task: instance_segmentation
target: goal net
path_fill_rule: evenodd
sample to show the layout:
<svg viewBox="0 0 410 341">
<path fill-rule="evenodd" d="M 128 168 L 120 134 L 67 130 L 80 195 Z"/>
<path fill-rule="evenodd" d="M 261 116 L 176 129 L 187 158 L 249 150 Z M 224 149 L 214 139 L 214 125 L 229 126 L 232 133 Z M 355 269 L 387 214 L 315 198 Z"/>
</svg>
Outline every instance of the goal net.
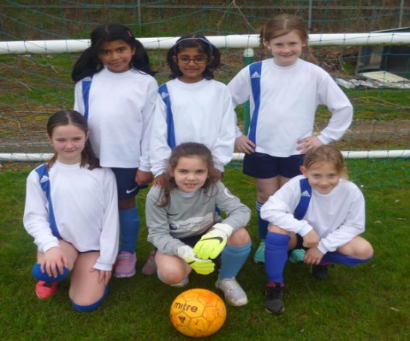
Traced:
<svg viewBox="0 0 410 341">
<path fill-rule="evenodd" d="M 90 33 L 98 24 L 114 22 L 128 26 L 147 48 L 159 85 L 168 80 L 169 71 L 165 62 L 166 49 L 173 40 L 184 34 L 198 32 L 210 37 L 221 50 L 223 66 L 216 73 L 216 79 L 226 83 L 247 63 L 269 57 L 255 42 L 259 27 L 271 17 L 283 13 L 300 15 L 309 26 L 311 46 L 320 65 L 336 79 L 351 101 L 355 111 L 354 122 L 342 141 L 334 143 L 347 156 L 351 176 L 356 182 L 368 186 L 409 186 L 410 179 L 410 7 L 400 0 L 369 1 L 359 0 L 333 1 L 312 1 L 304 0 L 274 1 L 255 0 L 213 1 L 175 0 L 171 1 L 77 0 L 68 1 L 60 0 L 14 1 L 2 0 L 0 7 L 0 162 L 10 162 L 22 160 L 38 160 L 38 156 L 46 158 L 52 150 L 46 138 L 45 127 L 48 117 L 56 111 L 73 107 L 73 84 L 70 77 L 73 64 L 87 44 Z M 315 127 L 317 133 L 327 124 L 329 113 L 325 107 L 319 107 Z M 237 108 L 239 123 L 246 130 L 248 112 L 246 106 Z M 240 154 L 232 163 L 232 167 L 240 167 Z"/>
</svg>

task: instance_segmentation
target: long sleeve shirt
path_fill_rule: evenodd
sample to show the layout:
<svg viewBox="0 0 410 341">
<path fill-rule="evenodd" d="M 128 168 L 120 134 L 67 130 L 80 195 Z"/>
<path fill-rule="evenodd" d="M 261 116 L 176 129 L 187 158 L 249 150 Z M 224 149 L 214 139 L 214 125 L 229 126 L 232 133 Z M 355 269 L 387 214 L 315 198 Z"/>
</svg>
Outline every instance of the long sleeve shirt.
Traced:
<svg viewBox="0 0 410 341">
<path fill-rule="evenodd" d="M 138 168 L 144 171 L 150 171 L 151 166 L 149 160 L 150 138 L 156 103 L 160 100 L 157 92 L 158 88 L 157 83 L 153 77 L 133 69 L 123 73 L 114 73 L 105 68 L 93 76 L 89 96 L 89 110 L 88 121 L 90 132 L 90 139 L 93 150 L 99 158 L 101 166 L 106 167 L 129 168 Z M 75 104 L 74 109 L 85 115 L 85 106 L 82 89 L 82 80 L 75 85 Z"/>
<path fill-rule="evenodd" d="M 175 189 L 171 191 L 170 203 L 165 207 L 160 207 L 161 191 L 160 187 L 152 187 L 147 197 L 146 208 L 146 218 L 149 231 L 148 240 L 164 254 L 176 256 L 178 247 L 185 245 L 180 239 L 201 234 L 205 232 L 216 223 L 219 222 L 230 225 L 234 231 L 242 227 L 245 227 L 249 220 L 251 212 L 249 208 L 240 202 L 239 198 L 231 194 L 229 190 L 219 181 L 214 188 L 207 194 L 202 188 L 198 190 L 191 196 L 187 196 Z M 221 218 L 215 211 L 216 206 L 226 213 L 227 217 L 221 221 Z"/>
<path fill-rule="evenodd" d="M 303 237 L 313 229 L 319 235 L 320 239 L 318 248 L 323 254 L 334 251 L 339 247 L 344 245 L 350 241 L 356 236 L 365 231 L 365 203 L 363 195 L 357 186 L 351 182 L 340 178 L 339 184 L 328 194 L 321 194 L 313 189 L 308 209 L 304 218 L 300 221 L 294 218 L 294 211 L 301 197 L 301 193 L 299 181 L 304 176 L 298 176 L 293 178 L 276 192 L 261 208 L 261 218 L 287 231 L 297 233 Z"/>
<path fill-rule="evenodd" d="M 287 157 L 300 154 L 297 143 L 301 139 L 312 136 L 316 112 L 318 105 L 325 105 L 332 114 L 328 124 L 318 137 L 325 144 L 340 139 L 351 124 L 353 116 L 353 108 L 347 97 L 327 72 L 315 65 L 300 59 L 293 65 L 286 67 L 277 66 L 271 58 L 262 62 L 261 75 L 250 75 L 249 66 L 241 70 L 231 81 L 228 85 L 235 106 L 243 103 L 249 99 L 251 107 L 251 116 L 253 117 L 255 105 L 251 87 L 251 77 L 260 76 L 260 103 L 256 129 L 256 152 L 264 153 L 276 157 Z M 243 135 L 237 127 L 236 137 Z"/>
<path fill-rule="evenodd" d="M 73 245 L 79 252 L 94 251 L 100 251 L 100 256 L 94 266 L 97 269 L 110 271 L 118 253 L 119 227 L 117 192 L 115 177 L 110 169 L 98 168 L 91 170 L 86 167 L 80 167 L 80 164 L 68 165 L 56 161 L 49 171 L 49 179 L 39 179 L 38 173 L 34 170 L 28 175 L 25 208 L 23 222 L 27 231 L 34 239 L 39 251 L 45 253 L 51 248 L 59 246 L 59 240 L 54 236 L 50 227 L 49 210 L 49 203 L 40 185 L 40 181 L 50 181 L 50 195 L 58 232 L 63 240 Z"/>
<path fill-rule="evenodd" d="M 225 84 L 212 80 L 203 80 L 193 84 L 188 84 L 175 79 L 166 83 L 169 93 L 174 124 L 176 145 L 186 142 L 193 142 L 202 143 L 209 148 L 213 156 L 216 169 L 223 171 L 225 165 L 231 161 L 233 155 L 235 136 L 235 114 L 230 93 Z M 171 149 L 167 142 L 168 137 L 167 110 L 166 104 L 162 101 L 157 107 L 151 135 L 151 159 L 152 171 L 156 177 L 166 171 L 167 161 L 171 153 Z"/>
</svg>

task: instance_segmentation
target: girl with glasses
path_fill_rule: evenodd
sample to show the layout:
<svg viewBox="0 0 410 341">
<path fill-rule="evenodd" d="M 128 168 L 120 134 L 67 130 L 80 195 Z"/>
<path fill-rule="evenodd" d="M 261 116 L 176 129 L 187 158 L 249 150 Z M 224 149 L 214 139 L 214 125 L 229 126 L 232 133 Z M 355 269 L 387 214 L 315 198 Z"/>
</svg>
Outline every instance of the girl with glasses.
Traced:
<svg viewBox="0 0 410 341">
<path fill-rule="evenodd" d="M 155 117 L 151 134 L 150 154 L 151 170 L 155 177 L 153 185 L 162 187 L 163 177 L 167 169 L 168 161 L 172 150 L 181 143 L 188 142 L 202 143 L 210 149 L 217 171 L 217 176 L 220 180 L 225 166 L 232 159 L 235 137 L 235 115 L 230 93 L 226 85 L 214 80 L 214 72 L 220 65 L 220 51 L 201 35 L 193 34 L 181 37 L 170 49 L 167 54 L 167 62 L 171 71 L 170 80 L 159 88 L 159 93 L 162 99 L 156 109 Z M 150 274 L 155 273 L 154 255 L 152 254 L 149 261 L 143 269 L 143 273 Z"/>
</svg>

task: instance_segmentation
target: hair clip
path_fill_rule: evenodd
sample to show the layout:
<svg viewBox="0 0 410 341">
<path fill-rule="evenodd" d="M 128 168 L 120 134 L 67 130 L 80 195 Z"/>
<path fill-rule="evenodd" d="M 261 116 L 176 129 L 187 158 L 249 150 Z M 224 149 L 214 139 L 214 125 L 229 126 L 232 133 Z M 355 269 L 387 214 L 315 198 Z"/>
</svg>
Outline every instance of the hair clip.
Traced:
<svg viewBox="0 0 410 341">
<path fill-rule="evenodd" d="M 130 30 L 127 30 L 129 37 L 132 38 L 133 36 Z"/>
</svg>

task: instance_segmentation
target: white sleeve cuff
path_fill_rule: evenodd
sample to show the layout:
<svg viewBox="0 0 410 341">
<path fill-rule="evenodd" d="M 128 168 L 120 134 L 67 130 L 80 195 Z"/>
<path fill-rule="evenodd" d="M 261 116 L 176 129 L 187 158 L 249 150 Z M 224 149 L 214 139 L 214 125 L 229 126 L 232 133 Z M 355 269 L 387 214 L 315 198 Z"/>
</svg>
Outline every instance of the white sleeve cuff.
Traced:
<svg viewBox="0 0 410 341">
<path fill-rule="evenodd" d="M 309 232 L 313 230 L 313 228 L 308 224 L 307 223 L 304 227 L 297 232 L 300 236 L 305 237 Z"/>
<path fill-rule="evenodd" d="M 329 250 L 326 249 L 322 242 L 323 241 L 320 241 L 318 246 L 318 250 L 325 255 Z"/>
<path fill-rule="evenodd" d="M 224 168 L 223 164 L 219 163 L 216 163 L 215 161 L 214 165 L 216 169 L 222 172 L 224 172 Z"/>
<path fill-rule="evenodd" d="M 50 249 L 54 247 L 60 247 L 59 244 L 58 239 L 47 242 L 40 247 L 39 250 L 41 252 L 45 253 Z"/>
<path fill-rule="evenodd" d="M 154 178 L 156 178 L 161 175 L 165 173 L 166 171 L 166 169 L 161 169 L 159 170 L 154 173 L 152 174 L 154 174 Z"/>
<path fill-rule="evenodd" d="M 151 172 L 150 166 L 148 165 L 147 167 L 141 164 L 140 164 L 138 168 L 138 170 L 140 170 L 146 172 Z"/>
<path fill-rule="evenodd" d="M 213 229 L 215 229 L 221 231 L 226 234 L 228 238 L 230 237 L 233 232 L 233 227 L 230 226 L 230 225 L 222 223 L 218 223 L 214 225 L 213 224 Z"/>
<path fill-rule="evenodd" d="M 329 138 L 322 136 L 324 135 L 320 135 L 318 136 L 317 136 L 320 141 L 324 144 L 326 145 L 332 142 L 333 142 L 333 140 Z"/>
<path fill-rule="evenodd" d="M 113 264 L 112 266 L 112 264 L 108 264 L 100 262 L 97 260 L 98 261 L 94 264 L 93 268 L 98 270 L 107 271 L 112 271 Z"/>
</svg>

